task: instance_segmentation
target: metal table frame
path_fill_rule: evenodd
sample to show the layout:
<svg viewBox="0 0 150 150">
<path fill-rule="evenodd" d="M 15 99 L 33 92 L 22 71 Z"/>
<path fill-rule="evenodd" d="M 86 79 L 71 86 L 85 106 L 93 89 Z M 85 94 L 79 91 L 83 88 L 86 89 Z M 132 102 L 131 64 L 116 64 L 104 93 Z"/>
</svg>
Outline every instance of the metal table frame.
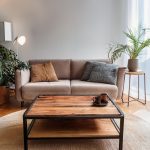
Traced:
<svg viewBox="0 0 150 150">
<path fill-rule="evenodd" d="M 127 103 L 127 106 L 129 106 L 129 103 L 133 101 L 137 101 L 143 104 L 146 104 L 146 80 L 145 73 L 141 71 L 137 71 L 139 72 L 126 72 L 124 76 L 124 80 L 122 93 L 121 100 L 122 98 L 122 103 L 123 103 Z M 130 96 L 130 92 L 131 82 L 131 76 L 135 76 L 136 74 L 138 78 L 138 97 L 137 98 Z M 144 95 L 145 97 L 144 102 L 140 100 L 140 93 L 139 86 L 140 88 L 140 83 L 139 78 L 140 80 L 140 75 L 143 75 L 144 85 Z M 127 102 L 124 101 L 124 89 L 126 76 L 127 74 L 129 77 L 129 81 L 128 94 L 128 98 Z M 130 100 L 131 97 L 132 100 Z"/>
<path fill-rule="evenodd" d="M 98 137 L 82 137 L 84 138 L 78 137 L 69 137 L 66 139 L 119 139 L 119 150 L 123 150 L 123 141 L 124 123 L 124 114 L 121 110 L 111 98 L 109 96 L 109 99 L 118 111 L 119 113 L 119 115 L 101 115 L 94 117 L 92 115 L 90 116 L 82 116 L 64 117 L 63 115 L 63 118 L 68 119 L 76 119 L 80 118 L 85 119 L 110 119 L 112 123 L 116 129 L 119 134 L 120 135 L 113 137 L 115 136 Z M 50 117 L 42 116 L 44 117 L 38 116 L 30 116 L 30 117 L 27 115 L 28 111 L 32 108 L 32 106 L 34 103 L 36 99 L 35 99 L 31 105 L 25 112 L 23 115 L 23 125 L 24 143 L 24 150 L 28 150 L 28 141 L 31 140 L 37 140 L 54 139 L 64 139 L 67 137 L 61 138 L 54 138 L 50 137 L 46 138 L 29 138 L 30 131 L 31 131 L 33 126 L 36 119 L 54 119 L 58 118 L 62 119 L 62 117 L 58 116 L 60 117 L 53 116 L 55 117 Z M 115 119 L 119 119 L 120 120 L 119 125 L 117 124 Z M 28 125 L 28 122 L 29 118 L 31 120 L 32 120 Z"/>
</svg>

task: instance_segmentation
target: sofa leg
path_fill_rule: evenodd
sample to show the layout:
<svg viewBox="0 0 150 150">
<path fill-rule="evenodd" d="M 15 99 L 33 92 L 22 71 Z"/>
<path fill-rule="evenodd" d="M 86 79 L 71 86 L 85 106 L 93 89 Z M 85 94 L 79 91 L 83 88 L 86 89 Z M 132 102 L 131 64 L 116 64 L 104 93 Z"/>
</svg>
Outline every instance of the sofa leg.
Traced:
<svg viewBox="0 0 150 150">
<path fill-rule="evenodd" d="M 25 107 L 24 106 L 24 101 L 21 101 L 21 108 Z"/>
</svg>

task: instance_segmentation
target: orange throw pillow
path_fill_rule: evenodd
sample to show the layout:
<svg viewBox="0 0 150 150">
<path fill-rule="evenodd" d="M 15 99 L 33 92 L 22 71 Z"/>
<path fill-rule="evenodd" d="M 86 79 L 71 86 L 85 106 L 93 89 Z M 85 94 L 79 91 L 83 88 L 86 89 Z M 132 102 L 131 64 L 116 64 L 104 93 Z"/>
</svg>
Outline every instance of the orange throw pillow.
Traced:
<svg viewBox="0 0 150 150">
<path fill-rule="evenodd" d="M 58 81 L 58 79 L 53 66 L 51 62 L 47 62 L 49 63 L 40 64 L 36 64 L 32 65 L 31 70 L 31 82 L 39 82 L 44 81 L 42 82 L 47 81 Z"/>
</svg>

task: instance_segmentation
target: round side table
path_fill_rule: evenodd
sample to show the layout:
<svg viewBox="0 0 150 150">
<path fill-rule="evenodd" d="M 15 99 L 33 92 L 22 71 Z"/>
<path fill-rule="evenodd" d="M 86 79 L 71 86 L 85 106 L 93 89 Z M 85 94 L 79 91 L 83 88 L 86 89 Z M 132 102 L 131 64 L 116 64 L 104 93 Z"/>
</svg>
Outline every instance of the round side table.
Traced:
<svg viewBox="0 0 150 150">
<path fill-rule="evenodd" d="M 137 101 L 143 104 L 146 104 L 146 85 L 145 76 L 145 72 L 141 71 L 133 72 L 127 72 L 129 71 L 125 72 L 124 79 L 123 89 L 122 93 L 122 97 L 121 98 L 123 103 L 127 103 L 129 107 L 129 103 L 132 101 Z M 137 76 L 138 78 L 138 88 L 137 86 L 138 90 L 138 98 L 137 98 L 130 96 L 130 88 L 131 80 L 131 76 Z M 139 89 L 140 85 L 139 80 L 140 76 L 143 76 L 144 86 L 144 95 L 145 97 L 144 102 L 139 99 L 140 93 Z M 128 94 L 128 98 L 127 102 L 124 102 L 124 98 L 123 100 L 124 94 L 124 92 L 125 80 L 127 74 L 129 77 L 129 81 Z M 131 97 L 132 100 L 130 100 Z"/>
</svg>

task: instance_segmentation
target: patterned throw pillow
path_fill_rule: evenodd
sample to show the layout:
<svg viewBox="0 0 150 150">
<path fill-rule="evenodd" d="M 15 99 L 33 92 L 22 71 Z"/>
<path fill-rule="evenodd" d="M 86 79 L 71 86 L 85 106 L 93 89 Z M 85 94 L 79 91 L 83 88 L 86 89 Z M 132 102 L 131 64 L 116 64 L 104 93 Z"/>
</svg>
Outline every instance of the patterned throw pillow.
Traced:
<svg viewBox="0 0 150 150">
<path fill-rule="evenodd" d="M 81 78 L 82 81 L 87 81 L 88 80 L 90 75 L 93 68 L 99 64 L 104 63 L 102 62 L 90 61 L 89 60 L 86 64 L 83 74 Z"/>
<path fill-rule="evenodd" d="M 39 64 L 32 65 L 31 70 L 31 82 L 39 82 L 44 81 L 42 82 L 47 81 L 57 81 L 58 79 L 56 75 L 55 71 L 51 62 L 47 62 L 49 63 Z"/>
<path fill-rule="evenodd" d="M 111 84 L 115 85 L 116 83 L 117 77 L 117 73 L 118 69 L 117 65 L 111 64 L 98 63 L 100 64 L 98 65 L 97 65 L 94 67 L 93 68 L 91 72 L 90 76 L 88 80 L 90 82 L 95 82 L 104 83 Z"/>
</svg>

